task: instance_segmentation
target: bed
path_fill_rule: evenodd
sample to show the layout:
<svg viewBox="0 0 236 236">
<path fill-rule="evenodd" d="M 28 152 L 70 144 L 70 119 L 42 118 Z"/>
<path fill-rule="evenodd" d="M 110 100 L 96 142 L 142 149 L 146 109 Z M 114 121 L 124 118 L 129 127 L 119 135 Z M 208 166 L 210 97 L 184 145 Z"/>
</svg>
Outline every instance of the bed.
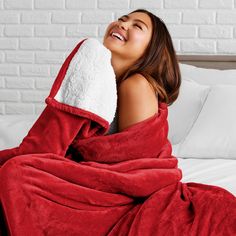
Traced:
<svg viewBox="0 0 236 236">
<path fill-rule="evenodd" d="M 225 188 L 236 196 L 236 148 L 235 150 L 236 139 L 236 56 L 190 55 L 179 56 L 181 73 L 184 82 L 181 87 L 181 93 L 176 103 L 169 107 L 169 138 L 172 142 L 174 155 L 178 158 L 178 163 L 183 172 L 182 182 L 196 182 L 219 186 Z"/>
<path fill-rule="evenodd" d="M 180 55 L 179 58 L 182 77 L 182 83 L 179 96 L 176 102 L 169 107 L 169 113 L 168 117 L 169 127 L 169 139 L 172 144 L 172 148 L 173 153 L 178 159 L 178 164 L 183 172 L 182 182 L 196 182 L 219 186 L 225 188 L 236 196 L 236 102 L 236 56 L 228 56 Z M 0 115 L 0 150 L 12 147 L 17 146 L 26 134 L 39 115 L 28 115 L 21 114 L 17 115 Z"/>
</svg>

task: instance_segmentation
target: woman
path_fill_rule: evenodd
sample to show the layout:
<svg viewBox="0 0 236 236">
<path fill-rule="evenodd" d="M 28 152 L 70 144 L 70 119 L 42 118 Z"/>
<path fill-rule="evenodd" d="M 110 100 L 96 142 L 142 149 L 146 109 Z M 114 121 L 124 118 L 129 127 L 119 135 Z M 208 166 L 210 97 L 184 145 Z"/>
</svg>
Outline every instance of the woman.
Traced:
<svg viewBox="0 0 236 236">
<path fill-rule="evenodd" d="M 116 21 L 109 24 L 104 37 L 103 43 L 112 53 L 112 63 L 116 76 L 118 87 L 118 108 L 117 106 L 118 120 L 114 121 L 111 127 L 110 133 L 123 130 L 125 128 L 137 122 L 139 122 L 155 114 L 158 109 L 158 101 L 167 103 L 169 106 L 176 100 L 179 93 L 179 89 L 181 82 L 180 72 L 176 55 L 171 38 L 166 26 L 162 20 L 147 10 L 141 9 L 137 9 L 129 14 L 121 17 Z M 112 34 L 113 32 L 119 34 Z"/>
<path fill-rule="evenodd" d="M 163 22 L 149 12 L 140 9 L 129 14 L 110 24 L 104 37 L 104 45 L 95 40 L 89 39 L 80 42 L 65 61 L 53 85 L 49 96 L 46 100 L 47 106 L 18 148 L 0 151 L 0 201 L 2 208 L 2 217 L 0 211 L 0 231 L 16 236 L 27 235 L 68 235 L 111 236 L 124 235 L 135 236 L 170 235 L 183 236 L 196 235 L 200 236 L 211 235 L 236 235 L 236 199 L 230 192 L 218 187 L 195 183 L 181 183 L 182 172 L 177 166 L 178 161 L 172 154 L 172 149 L 168 137 L 167 106 L 173 103 L 178 95 L 180 83 L 180 73 L 170 36 Z M 116 105 L 119 116 L 118 125 L 118 132 L 112 135 L 105 135 L 114 116 Z M 118 85 L 118 103 L 116 99 L 116 85 Z"/>
</svg>

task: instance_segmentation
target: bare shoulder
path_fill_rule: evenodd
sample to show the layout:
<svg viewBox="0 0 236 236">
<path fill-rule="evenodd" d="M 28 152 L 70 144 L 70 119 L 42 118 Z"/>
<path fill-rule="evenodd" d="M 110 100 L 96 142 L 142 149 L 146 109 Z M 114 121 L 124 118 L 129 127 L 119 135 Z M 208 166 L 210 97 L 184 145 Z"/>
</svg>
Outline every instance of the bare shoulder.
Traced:
<svg viewBox="0 0 236 236">
<path fill-rule="evenodd" d="M 158 102 L 157 97 L 152 87 L 145 77 L 140 74 L 134 74 L 121 83 L 118 89 L 118 130 L 121 131 L 126 128 L 136 123 L 144 120 L 152 116 L 158 112 Z"/>
</svg>

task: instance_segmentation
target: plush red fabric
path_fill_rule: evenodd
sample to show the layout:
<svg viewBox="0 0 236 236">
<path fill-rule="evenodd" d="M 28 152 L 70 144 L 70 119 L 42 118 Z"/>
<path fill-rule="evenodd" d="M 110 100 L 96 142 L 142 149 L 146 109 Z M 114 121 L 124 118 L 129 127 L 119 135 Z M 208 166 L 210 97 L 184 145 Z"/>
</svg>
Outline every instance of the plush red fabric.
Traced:
<svg viewBox="0 0 236 236">
<path fill-rule="evenodd" d="M 82 44 L 86 39 L 79 42 L 68 56 L 61 67 L 59 72 L 53 84 L 49 95 L 45 100 L 47 105 L 35 123 L 24 138 L 19 146 L 12 148 L 0 151 L 0 166 L 4 164 L 8 160 L 13 157 L 25 154 L 40 153 L 52 153 L 65 156 L 69 146 L 79 133 L 80 138 L 84 137 L 89 137 L 96 134 L 104 134 L 109 127 L 109 122 L 97 115 L 81 108 L 69 106 L 69 105 L 60 103 L 54 98 L 60 87 L 65 77 L 67 70 L 72 59 Z M 96 126 L 92 124 L 96 122 Z"/>
<path fill-rule="evenodd" d="M 158 113 L 147 119 L 131 126 L 121 132 L 110 135 L 94 135 L 74 140 L 72 147 L 82 156 L 81 160 L 77 161 L 77 155 L 71 155 L 71 159 L 51 153 L 28 154 L 15 157 L 7 161 L 0 169 L 0 196 L 4 221 L 2 231 L 6 228 L 9 234 L 15 236 L 32 235 L 37 236 L 46 235 L 55 236 L 73 235 L 146 236 L 166 236 L 170 235 L 185 236 L 219 236 L 226 235 L 231 236 L 236 235 L 236 199 L 234 195 L 222 188 L 198 183 L 181 183 L 182 172 L 178 167 L 178 161 L 172 154 L 171 145 L 167 137 L 168 131 L 167 117 L 168 113 L 167 105 L 159 102 Z"/>
<path fill-rule="evenodd" d="M 66 59 L 52 87 L 50 94 L 46 100 L 47 106 L 22 142 L 20 146 L 12 149 L 0 151 L 0 235 L 23 236 L 27 235 L 42 236 L 87 235 L 132 236 L 175 235 L 179 236 L 236 235 L 236 199 L 231 193 L 219 187 L 195 183 L 181 183 L 182 172 L 178 167 L 178 161 L 172 154 L 171 145 L 167 137 L 168 131 L 167 117 L 168 113 L 167 105 L 163 103 L 158 103 L 158 113 L 147 119 L 131 126 L 121 132 L 110 135 L 104 135 L 109 126 L 108 121 L 97 115 L 85 110 L 57 102 L 54 97 L 60 87 L 70 62 L 76 52 L 83 41 L 81 41 Z"/>
</svg>

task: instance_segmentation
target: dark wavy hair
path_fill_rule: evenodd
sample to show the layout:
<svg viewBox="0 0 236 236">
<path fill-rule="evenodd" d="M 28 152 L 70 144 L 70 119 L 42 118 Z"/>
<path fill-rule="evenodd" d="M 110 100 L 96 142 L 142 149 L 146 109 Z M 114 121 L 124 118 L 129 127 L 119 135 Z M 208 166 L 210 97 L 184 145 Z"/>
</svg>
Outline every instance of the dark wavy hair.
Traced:
<svg viewBox="0 0 236 236">
<path fill-rule="evenodd" d="M 147 10 L 143 9 L 138 9 L 128 13 L 141 12 L 145 13 L 151 18 L 153 29 L 151 39 L 145 51 L 144 55 L 137 60 L 134 64 L 117 79 L 117 85 L 119 86 L 121 82 L 130 76 L 137 73 L 142 74 L 148 81 L 152 86 L 155 92 L 158 97 L 158 101 L 167 103 L 168 106 L 172 104 L 176 100 L 178 96 L 181 83 L 181 77 L 178 60 L 173 45 L 171 37 L 167 28 L 163 20 L 158 17 Z"/>
</svg>

